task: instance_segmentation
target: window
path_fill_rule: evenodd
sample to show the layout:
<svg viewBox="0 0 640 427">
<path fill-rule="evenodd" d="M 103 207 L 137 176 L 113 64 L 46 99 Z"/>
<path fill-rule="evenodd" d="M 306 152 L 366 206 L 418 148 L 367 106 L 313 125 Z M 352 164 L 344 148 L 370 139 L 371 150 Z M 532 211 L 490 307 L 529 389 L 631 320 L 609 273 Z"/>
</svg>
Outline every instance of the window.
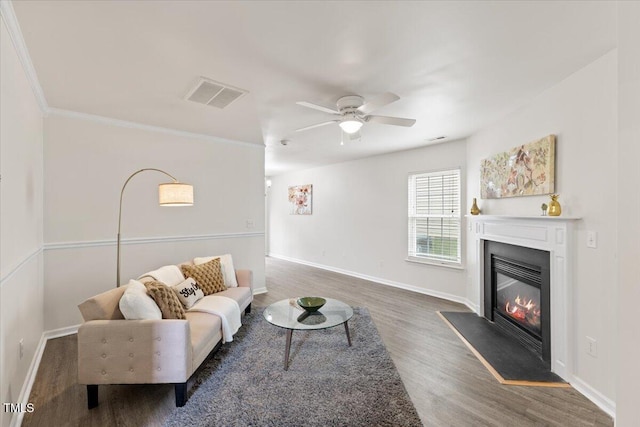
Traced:
<svg viewBox="0 0 640 427">
<path fill-rule="evenodd" d="M 461 265 L 461 226 L 460 203 L 460 169 L 410 174 L 408 180 L 408 260 L 442 264 Z"/>
</svg>

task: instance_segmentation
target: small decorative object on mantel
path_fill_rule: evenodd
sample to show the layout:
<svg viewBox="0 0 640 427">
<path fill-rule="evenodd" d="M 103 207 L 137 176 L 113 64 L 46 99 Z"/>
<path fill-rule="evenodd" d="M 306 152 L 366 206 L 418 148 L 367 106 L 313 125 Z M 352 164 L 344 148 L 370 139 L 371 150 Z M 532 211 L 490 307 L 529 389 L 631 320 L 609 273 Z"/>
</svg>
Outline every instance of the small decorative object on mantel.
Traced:
<svg viewBox="0 0 640 427">
<path fill-rule="evenodd" d="M 547 216 L 547 212 L 548 206 L 546 203 L 542 203 L 541 208 L 542 212 L 542 216 Z"/>
<path fill-rule="evenodd" d="M 553 195 L 550 195 L 551 199 L 551 201 L 549 205 L 548 214 L 550 216 L 560 216 L 561 214 L 561 206 L 557 199 L 558 199 L 559 195 L 555 194 L 551 194 Z"/>
<path fill-rule="evenodd" d="M 473 198 L 473 201 L 472 206 L 470 210 L 471 215 L 477 215 L 481 213 L 481 211 L 478 206 L 476 198 Z"/>
</svg>

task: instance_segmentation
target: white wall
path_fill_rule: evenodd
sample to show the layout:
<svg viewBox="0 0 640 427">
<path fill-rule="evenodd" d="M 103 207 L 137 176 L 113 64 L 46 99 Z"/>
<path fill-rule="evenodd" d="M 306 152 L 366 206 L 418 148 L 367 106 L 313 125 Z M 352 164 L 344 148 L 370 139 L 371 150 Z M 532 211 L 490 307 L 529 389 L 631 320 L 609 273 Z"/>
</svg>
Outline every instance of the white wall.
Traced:
<svg viewBox="0 0 640 427">
<path fill-rule="evenodd" d="M 640 407 L 638 403 L 638 384 L 640 384 L 640 365 L 637 360 L 640 353 L 640 344 L 638 340 L 637 315 L 640 298 L 640 275 L 638 267 L 640 248 L 640 170 L 637 163 L 640 158 L 640 69 L 640 51 L 637 44 L 640 39 L 640 27 L 637 22 L 640 15 L 640 2 L 622 2 L 618 4 L 619 11 L 618 81 L 619 141 L 617 177 L 617 187 L 619 195 L 617 206 L 619 271 L 618 308 L 618 355 L 617 372 L 616 425 L 620 427 L 636 426 L 640 417 Z"/>
<path fill-rule="evenodd" d="M 157 199 L 157 184 L 171 180 L 161 173 L 149 171 L 136 175 L 129 183 L 124 194 L 122 222 L 122 283 L 163 265 L 181 262 L 197 256 L 232 253 L 235 267 L 253 269 L 255 287 L 264 289 L 264 149 L 261 145 L 229 143 L 166 133 L 101 121 L 79 115 L 56 113 L 45 119 L 45 222 L 44 226 L 46 283 L 45 288 L 45 320 L 47 329 L 61 328 L 80 323 L 82 319 L 76 306 L 86 298 L 116 286 L 116 244 L 118 205 L 121 188 L 129 175 L 142 168 L 159 168 L 194 186 L 194 207 L 174 208 L 159 207 Z M 254 227 L 247 228 L 247 220 L 254 221 Z"/>
<path fill-rule="evenodd" d="M 455 141 L 414 150 L 399 152 L 271 177 L 272 185 L 269 191 L 269 249 L 271 255 L 300 261 L 385 283 L 459 300 L 465 299 L 465 271 L 443 267 L 407 262 L 407 177 L 410 172 L 425 171 L 461 167 L 463 183 L 465 178 L 466 145 L 464 141 Z M 290 215 L 287 190 L 290 185 L 313 184 L 313 215 Z"/>
<path fill-rule="evenodd" d="M 617 161 L 618 152 L 617 133 L 617 51 L 612 51 L 543 93 L 528 105 L 469 138 L 467 152 L 469 197 L 479 196 L 480 163 L 482 159 L 515 146 L 535 140 L 550 134 L 557 134 L 556 167 L 556 192 L 560 194 L 563 215 L 581 217 L 576 224 L 574 293 L 573 301 L 575 317 L 573 323 L 575 376 L 572 382 L 612 408 L 615 397 L 617 302 L 617 280 L 618 274 L 616 257 L 618 224 L 615 212 L 618 198 L 617 183 L 618 176 Z M 509 215 L 540 215 L 540 204 L 549 200 L 548 196 L 478 200 L 484 214 Z M 586 248 L 586 230 L 597 231 L 598 249 Z M 587 354 L 586 335 L 597 339 L 597 359 Z M 476 297 L 478 284 L 469 280 L 466 294 L 472 299 Z M 469 259 L 476 257 L 472 241 L 467 247 Z"/>
<path fill-rule="evenodd" d="M 21 392 L 43 331 L 43 263 L 42 256 L 43 234 L 43 165 L 42 144 L 43 138 L 42 115 L 9 33 L 3 15 L 0 25 L 0 170 L 1 177 L 0 196 L 1 213 L 0 218 L 0 328 L 1 332 L 0 353 L 0 402 L 19 402 Z M 6 426 L 10 424 L 11 414 L 1 409 L 1 425 Z M 24 339 L 24 353 L 20 359 L 19 342 Z"/>
</svg>

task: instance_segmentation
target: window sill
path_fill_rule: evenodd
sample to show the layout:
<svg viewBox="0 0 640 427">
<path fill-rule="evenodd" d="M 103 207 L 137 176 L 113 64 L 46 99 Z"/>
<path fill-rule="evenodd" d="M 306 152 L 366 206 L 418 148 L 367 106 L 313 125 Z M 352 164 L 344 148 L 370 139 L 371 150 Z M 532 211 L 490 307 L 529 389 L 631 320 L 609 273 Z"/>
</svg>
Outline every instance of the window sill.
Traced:
<svg viewBox="0 0 640 427">
<path fill-rule="evenodd" d="M 435 266 L 448 268 L 452 269 L 463 270 L 465 269 L 464 265 L 441 261 L 431 260 L 425 260 L 413 258 L 406 258 L 405 261 L 408 262 Z"/>
</svg>

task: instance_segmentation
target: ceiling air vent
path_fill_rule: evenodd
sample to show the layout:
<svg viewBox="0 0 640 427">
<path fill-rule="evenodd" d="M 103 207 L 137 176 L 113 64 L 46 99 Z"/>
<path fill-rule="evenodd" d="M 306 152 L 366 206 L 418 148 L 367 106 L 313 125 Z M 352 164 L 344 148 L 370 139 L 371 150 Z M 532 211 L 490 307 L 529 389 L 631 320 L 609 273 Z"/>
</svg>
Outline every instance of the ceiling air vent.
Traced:
<svg viewBox="0 0 640 427">
<path fill-rule="evenodd" d="M 223 109 L 239 98 L 246 94 L 247 91 L 229 86 L 206 78 L 201 77 L 198 81 L 193 89 L 189 91 L 186 97 L 187 100 Z"/>
</svg>

